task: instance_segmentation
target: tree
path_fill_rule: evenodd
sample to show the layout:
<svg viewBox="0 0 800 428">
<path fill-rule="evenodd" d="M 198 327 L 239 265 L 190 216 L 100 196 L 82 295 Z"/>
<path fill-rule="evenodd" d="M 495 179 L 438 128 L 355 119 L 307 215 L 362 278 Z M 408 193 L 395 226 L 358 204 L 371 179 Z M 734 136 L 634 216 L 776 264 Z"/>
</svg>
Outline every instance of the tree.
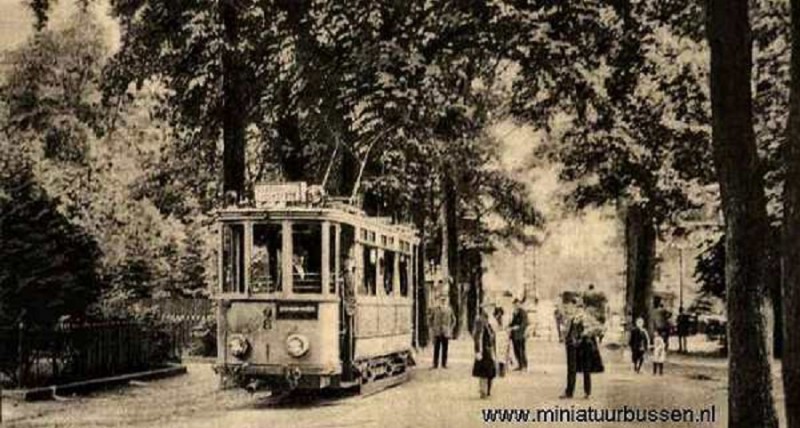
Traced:
<svg viewBox="0 0 800 428">
<path fill-rule="evenodd" d="M 800 242 L 798 238 L 800 234 L 800 1 L 791 0 L 791 9 L 790 113 L 787 128 L 787 141 L 784 161 L 786 169 L 784 194 L 783 221 L 783 257 L 782 261 L 783 283 L 784 348 L 785 356 L 782 361 L 782 372 L 787 413 L 787 426 L 791 428 L 800 428 L 800 417 L 796 412 L 789 410 L 800 407 L 800 334 L 795 327 L 800 324 Z"/>
<path fill-rule="evenodd" d="M 275 11 L 273 2 L 228 0 L 224 1 L 172 2 L 116 0 L 111 2 L 114 15 L 119 18 L 122 29 L 122 46 L 106 68 L 106 96 L 112 99 L 124 97 L 131 84 L 141 86 L 149 81 L 156 80 L 170 89 L 166 100 L 169 107 L 162 111 L 178 132 L 184 150 L 192 150 L 210 166 L 218 165 L 217 139 L 222 133 L 222 188 L 224 193 L 235 195 L 236 201 L 246 197 L 245 161 L 247 128 L 258 115 L 258 102 L 275 76 L 278 48 L 274 23 L 283 17 Z"/>
<path fill-rule="evenodd" d="M 193 222 L 186 226 L 186 235 L 183 242 L 183 250 L 178 258 L 177 265 L 179 273 L 173 292 L 184 297 L 194 297 L 208 294 L 208 279 L 206 274 L 207 258 L 204 231 L 200 222 Z"/>
<path fill-rule="evenodd" d="M 765 288 L 766 248 L 763 241 L 768 231 L 768 225 L 762 172 L 759 167 L 753 121 L 751 86 L 752 44 L 749 16 L 749 2 L 710 0 L 707 31 L 710 49 L 710 79 L 712 114 L 712 143 L 725 220 L 726 236 L 726 275 L 729 351 L 729 427 L 777 427 L 777 422 L 772 395 L 770 368 L 765 343 L 765 321 L 761 310 Z"/>
<path fill-rule="evenodd" d="M 96 265 L 100 252 L 96 243 L 88 233 L 70 222 L 59 210 L 58 205 L 35 180 L 30 157 L 21 144 L 16 144 L 3 136 L 0 140 L 0 228 L 0 326 L 16 325 L 21 322 L 29 326 L 50 327 L 65 315 L 78 319 L 85 317 L 89 306 L 96 301 L 101 291 L 101 285 L 96 272 Z"/>
<path fill-rule="evenodd" d="M 707 93 L 703 84 L 706 68 L 699 58 L 684 53 L 700 47 L 697 43 L 672 31 L 662 18 L 660 9 L 652 2 L 617 1 L 577 7 L 566 15 L 592 16 L 592 24 L 573 29 L 562 23 L 568 34 L 558 37 L 571 48 L 550 54 L 564 69 L 551 71 L 552 78 L 542 78 L 539 71 L 542 65 L 525 56 L 519 60 L 523 68 L 519 75 L 516 112 L 548 132 L 548 141 L 540 153 L 563 165 L 560 178 L 575 185 L 568 199 L 576 209 L 609 204 L 621 205 L 625 218 L 626 276 L 630 317 L 650 318 L 657 238 L 679 220 L 681 212 L 698 207 L 697 189 L 711 180 L 707 122 Z M 597 47 L 585 48 L 586 40 L 595 41 Z M 552 93 L 566 95 L 550 99 Z M 580 53 L 588 58 L 573 58 Z"/>
</svg>

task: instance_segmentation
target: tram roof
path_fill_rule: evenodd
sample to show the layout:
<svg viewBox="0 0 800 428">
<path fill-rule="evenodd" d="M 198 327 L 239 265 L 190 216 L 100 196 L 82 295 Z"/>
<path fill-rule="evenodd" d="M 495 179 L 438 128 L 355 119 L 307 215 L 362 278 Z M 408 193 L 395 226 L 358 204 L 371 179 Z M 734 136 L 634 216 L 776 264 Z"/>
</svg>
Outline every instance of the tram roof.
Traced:
<svg viewBox="0 0 800 428">
<path fill-rule="evenodd" d="M 268 206 L 253 207 L 241 206 L 227 207 L 216 211 L 218 219 L 224 221 L 251 220 L 264 220 L 268 219 L 283 220 L 327 220 L 350 224 L 357 227 L 362 227 L 379 230 L 383 233 L 392 233 L 405 236 L 407 240 L 418 241 L 418 234 L 415 228 L 407 224 L 392 223 L 391 218 L 369 216 L 361 210 L 351 206 L 341 206 L 337 205 L 325 206 L 304 205 Z"/>
</svg>

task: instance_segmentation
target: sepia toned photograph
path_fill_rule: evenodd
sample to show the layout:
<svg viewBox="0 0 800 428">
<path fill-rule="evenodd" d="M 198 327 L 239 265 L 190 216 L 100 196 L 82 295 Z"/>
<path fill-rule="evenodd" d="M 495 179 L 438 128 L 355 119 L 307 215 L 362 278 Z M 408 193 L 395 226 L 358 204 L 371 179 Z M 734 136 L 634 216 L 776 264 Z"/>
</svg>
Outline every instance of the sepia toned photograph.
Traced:
<svg viewBox="0 0 800 428">
<path fill-rule="evenodd" d="M 800 0 L 0 0 L 0 427 L 338 428 L 649 427 L 800 428 Z"/>
</svg>

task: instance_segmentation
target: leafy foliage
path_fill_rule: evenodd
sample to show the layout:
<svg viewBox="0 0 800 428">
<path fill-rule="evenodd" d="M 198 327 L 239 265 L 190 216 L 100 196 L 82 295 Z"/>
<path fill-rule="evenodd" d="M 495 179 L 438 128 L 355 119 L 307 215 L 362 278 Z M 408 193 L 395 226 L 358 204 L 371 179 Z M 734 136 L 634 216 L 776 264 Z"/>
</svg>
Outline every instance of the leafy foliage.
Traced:
<svg viewBox="0 0 800 428">
<path fill-rule="evenodd" d="M 70 222 L 58 209 L 58 203 L 35 181 L 30 160 L 24 151 L 17 148 L 15 143 L 3 138 L 0 142 L 1 154 L 0 167 L 0 326 L 23 322 L 27 325 L 48 326 L 53 324 L 63 316 L 83 317 L 87 307 L 96 300 L 101 290 L 95 267 L 100 253 L 95 240 L 86 231 Z"/>
<path fill-rule="evenodd" d="M 119 300 L 163 294 L 184 295 L 184 285 L 193 296 L 208 285 L 206 270 L 193 265 L 202 262 L 211 267 L 209 227 L 194 228 L 194 236 L 201 235 L 205 239 L 186 242 L 187 227 L 183 221 L 196 219 L 207 224 L 199 212 L 199 200 L 183 190 L 195 184 L 189 179 L 175 183 L 159 183 L 156 179 L 167 166 L 176 169 L 183 167 L 186 156 L 170 156 L 172 143 L 177 137 L 163 120 L 157 119 L 164 88 L 152 84 L 132 93 L 130 102 L 113 104 L 104 103 L 101 90 L 105 81 L 102 71 L 108 58 L 108 48 L 102 43 L 103 33 L 90 8 L 76 11 L 63 27 L 42 29 L 10 55 L 10 72 L 1 89 L 4 94 L 2 108 L 5 135 L 13 135 L 27 159 L 31 184 L 52 198 L 50 203 L 67 224 L 86 234 L 95 247 L 96 254 L 87 252 L 95 280 L 84 285 L 94 287 L 93 296 L 102 293 L 103 300 Z M 201 253 L 203 259 L 190 263 L 178 262 Z"/>
</svg>

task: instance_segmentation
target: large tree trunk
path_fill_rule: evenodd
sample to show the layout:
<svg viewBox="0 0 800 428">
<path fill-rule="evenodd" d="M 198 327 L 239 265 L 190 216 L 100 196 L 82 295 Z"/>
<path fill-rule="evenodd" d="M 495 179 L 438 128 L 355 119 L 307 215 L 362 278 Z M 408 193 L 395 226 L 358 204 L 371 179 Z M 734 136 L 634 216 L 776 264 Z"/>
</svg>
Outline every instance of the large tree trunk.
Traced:
<svg viewBox="0 0 800 428">
<path fill-rule="evenodd" d="M 640 206 L 632 205 L 627 208 L 625 219 L 626 265 L 626 295 L 630 318 L 628 321 L 632 323 L 639 317 L 643 318 L 647 324 L 648 328 L 652 333 L 652 321 L 650 317 L 652 309 L 653 284 L 655 263 L 656 229 L 653 219 Z"/>
<path fill-rule="evenodd" d="M 466 327 L 463 331 L 468 331 L 472 334 L 473 323 L 469 320 L 474 320 L 477 316 L 482 296 L 482 253 L 478 250 L 469 250 L 468 264 L 470 268 L 469 273 L 469 289 L 467 290 L 466 313 L 465 319 Z"/>
<path fill-rule="evenodd" d="M 791 68 L 791 88 L 787 146 L 785 154 L 786 174 L 784 196 L 783 258 L 782 262 L 783 282 L 783 323 L 784 335 L 782 369 L 787 419 L 787 428 L 800 428 L 800 415 L 797 410 L 800 409 L 800 0 L 791 0 L 792 45 Z"/>
<path fill-rule="evenodd" d="M 426 251 L 427 241 L 430 237 L 426 232 L 427 218 L 425 209 L 414 210 L 413 217 L 413 221 L 420 235 L 420 240 L 416 255 L 416 265 L 413 267 L 416 269 L 417 283 L 416 293 L 414 297 L 416 300 L 416 309 L 415 318 L 417 321 L 416 327 L 417 346 L 423 347 L 427 346 L 429 339 L 427 317 L 428 313 L 427 302 L 427 293 L 425 275 L 425 269 L 427 258 Z M 425 192 L 421 191 L 416 193 L 417 200 L 422 201 L 426 200 Z M 417 186 L 421 189 L 425 186 Z"/>
<path fill-rule="evenodd" d="M 245 149 L 246 109 L 244 85 L 240 60 L 241 56 L 238 50 L 240 27 L 238 12 L 235 0 L 224 0 L 219 3 L 225 46 L 222 52 L 223 90 L 222 124 L 223 128 L 223 190 L 226 196 L 233 195 L 235 200 L 239 201 L 244 197 L 245 187 Z"/>
<path fill-rule="evenodd" d="M 748 0 L 710 0 L 708 33 L 711 52 L 710 82 L 712 107 L 712 139 L 715 165 L 719 182 L 726 229 L 726 272 L 729 362 L 729 412 L 728 427 L 778 427 L 772 394 L 771 375 L 766 340 L 766 324 L 762 308 L 766 292 L 765 269 L 768 255 L 764 244 L 768 234 L 768 225 L 763 180 L 760 170 L 753 127 L 751 86 L 752 44 L 749 19 Z"/>
<path fill-rule="evenodd" d="M 453 280 L 449 287 L 449 299 L 456 318 L 456 327 L 454 333 L 454 337 L 458 339 L 461 329 L 463 314 L 463 295 L 461 286 L 459 250 L 457 205 L 458 201 L 457 188 L 455 181 L 451 174 L 451 171 L 445 171 L 442 181 L 444 226 L 443 245 L 443 258 L 446 258 L 446 264 L 447 270 L 445 273 Z"/>
<path fill-rule="evenodd" d="M 417 341 L 417 345 L 421 347 L 427 346 L 429 339 L 429 334 L 427 317 L 428 313 L 427 302 L 427 295 L 425 271 L 425 262 L 426 258 L 425 243 L 426 236 L 424 232 L 424 229 L 420 228 L 420 244 L 417 251 L 417 263 L 415 267 L 417 270 L 418 285 L 417 292 L 415 297 L 416 301 L 416 318 L 418 321 L 416 327 Z"/>
</svg>

